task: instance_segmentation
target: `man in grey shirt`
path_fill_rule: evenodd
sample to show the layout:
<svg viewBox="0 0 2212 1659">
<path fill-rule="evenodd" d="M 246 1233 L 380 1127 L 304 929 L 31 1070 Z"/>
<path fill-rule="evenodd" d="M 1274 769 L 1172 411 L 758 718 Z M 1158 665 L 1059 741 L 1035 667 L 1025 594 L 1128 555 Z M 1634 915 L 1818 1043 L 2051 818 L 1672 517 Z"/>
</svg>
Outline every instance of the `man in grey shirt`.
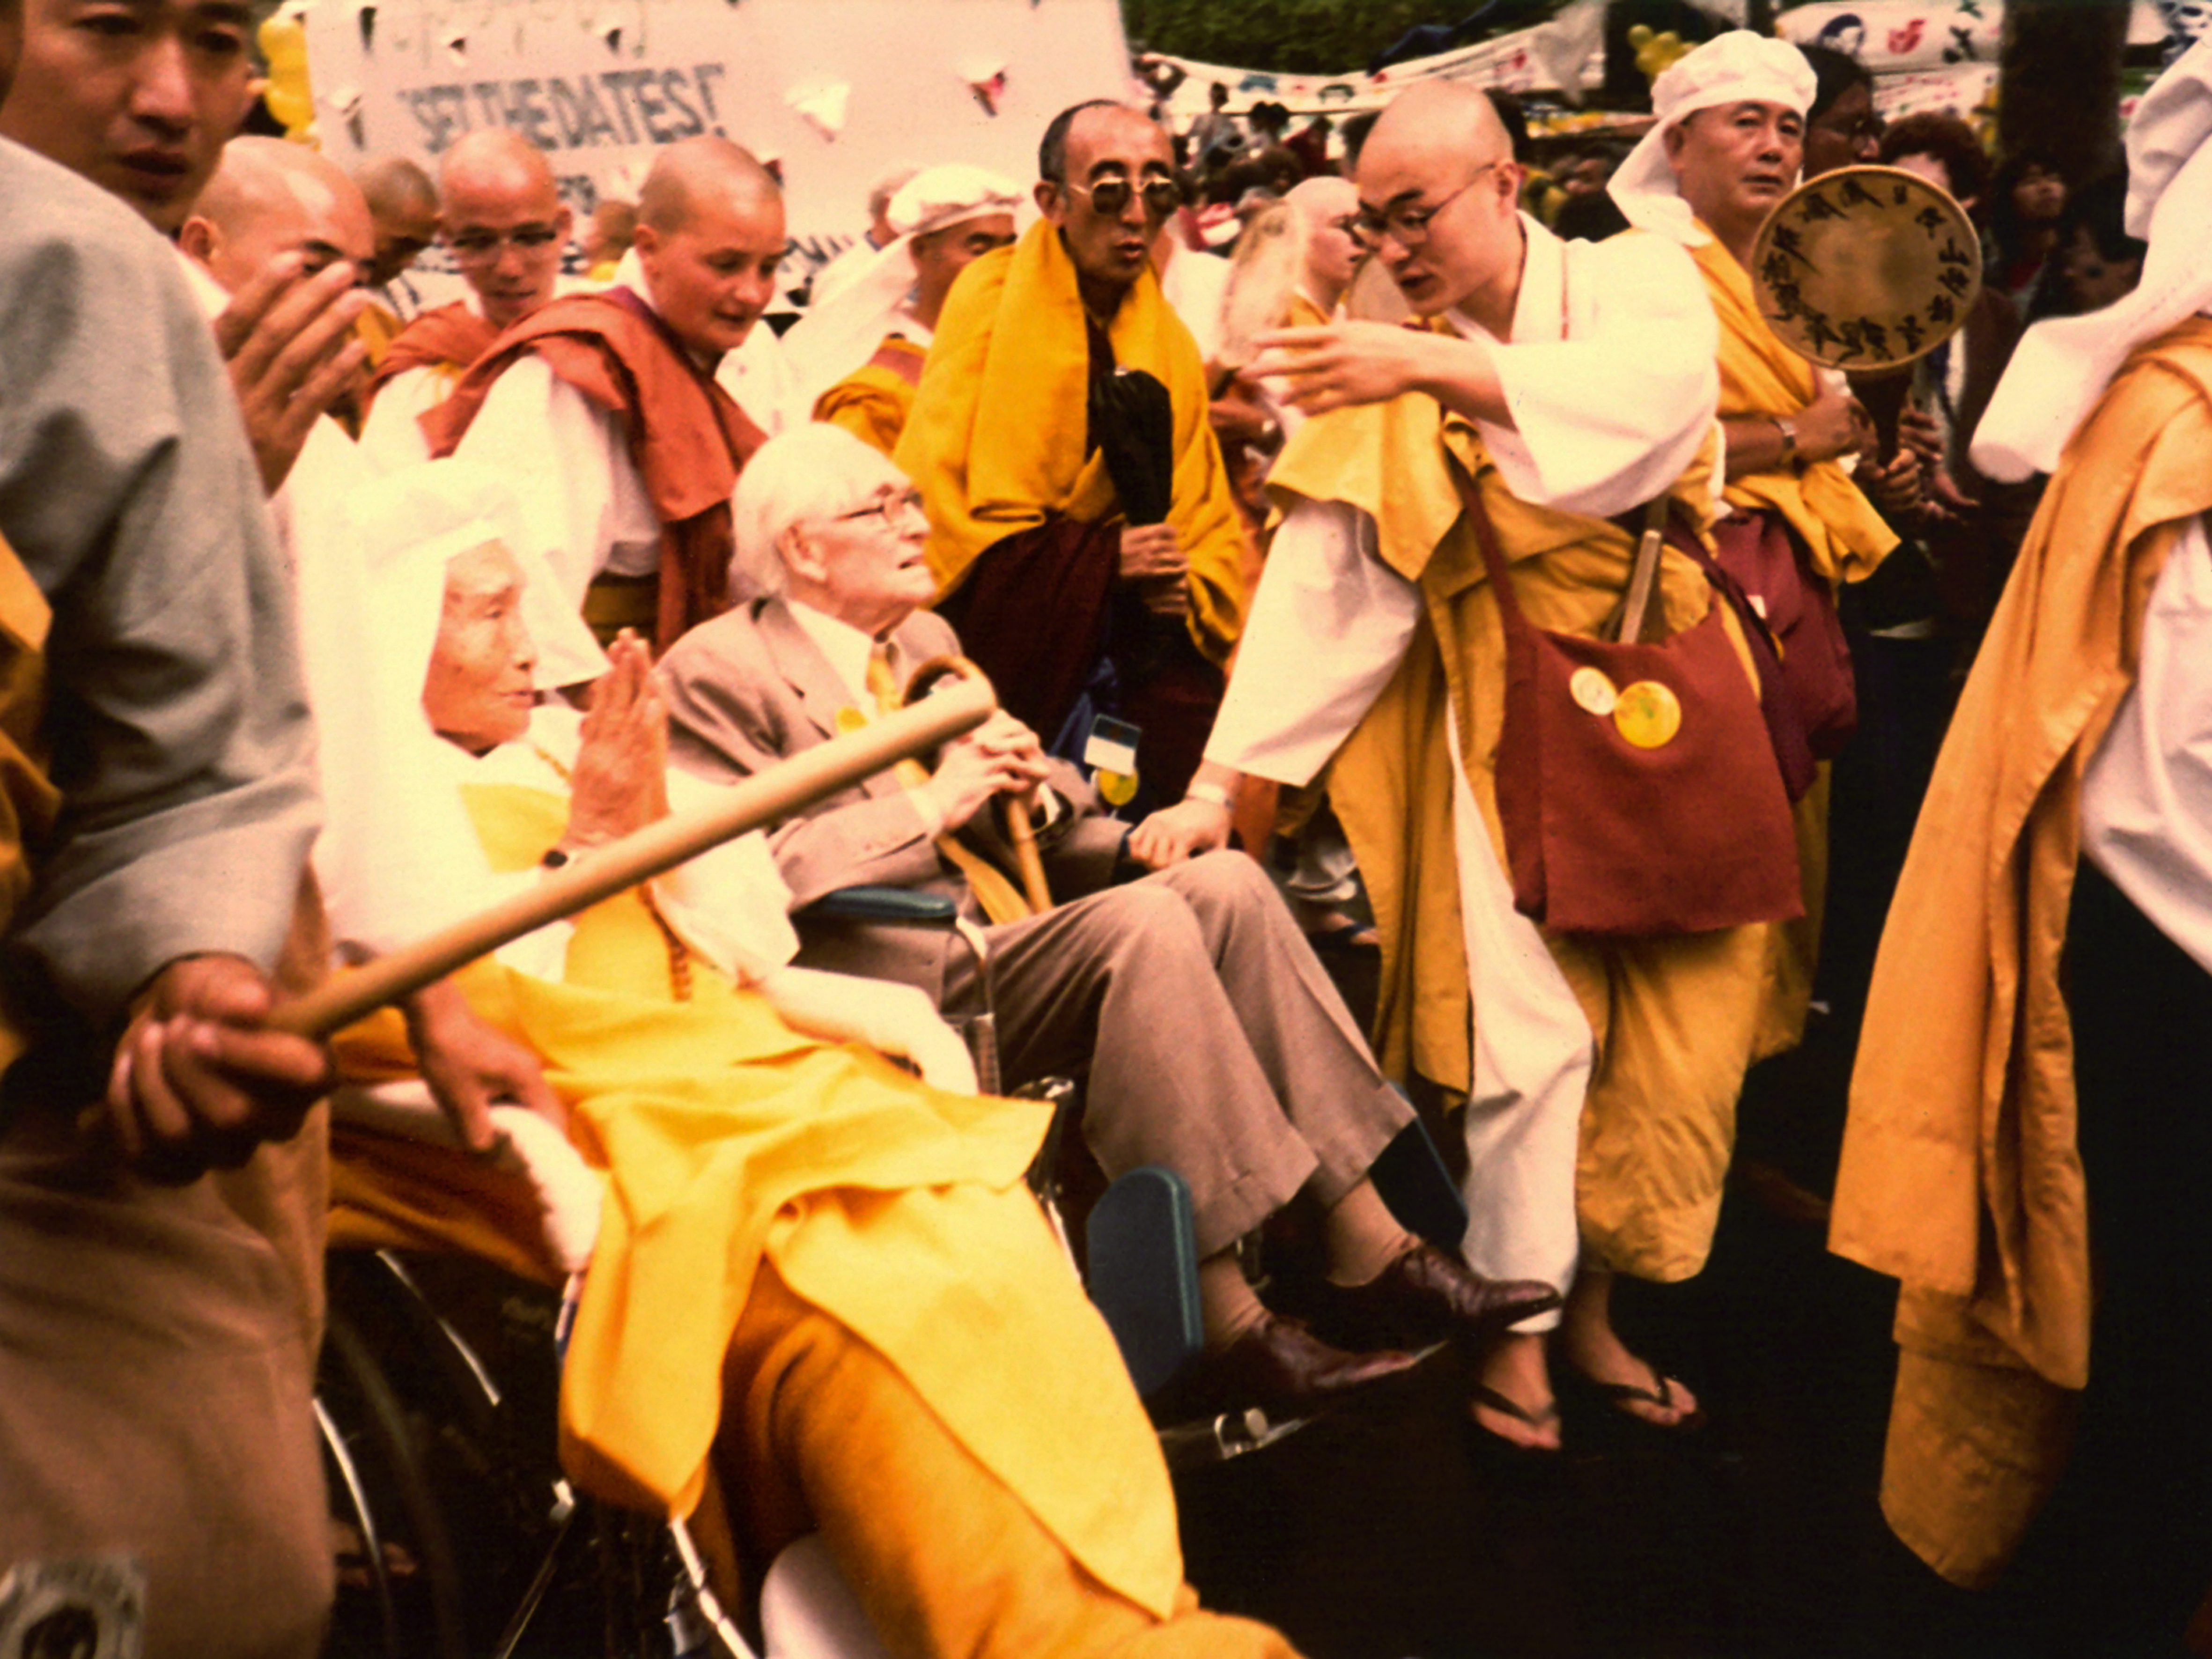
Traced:
<svg viewBox="0 0 2212 1659">
<path fill-rule="evenodd" d="M 64 169 L 0 140 L 0 1632 L 61 1609 L 143 1632 L 144 1654 L 311 1655 L 319 1647 L 331 1570 L 309 1395 L 319 1322 L 323 1133 L 312 1105 L 328 1073 L 321 1049 L 261 1024 L 276 986 L 310 977 L 324 955 L 301 874 L 316 822 L 311 734 L 292 633 L 292 606 L 233 389 L 169 247 L 129 210 Z M 0 0 L 0 71 L 13 68 L 21 0 Z"/>
</svg>

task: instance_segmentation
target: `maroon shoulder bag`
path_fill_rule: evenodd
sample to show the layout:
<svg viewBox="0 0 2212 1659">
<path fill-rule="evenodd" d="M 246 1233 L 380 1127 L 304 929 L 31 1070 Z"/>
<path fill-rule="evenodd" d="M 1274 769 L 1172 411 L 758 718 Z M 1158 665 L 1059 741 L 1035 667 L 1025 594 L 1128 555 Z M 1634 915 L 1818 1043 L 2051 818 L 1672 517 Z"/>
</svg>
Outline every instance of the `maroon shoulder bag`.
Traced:
<svg viewBox="0 0 2212 1659">
<path fill-rule="evenodd" d="M 1507 690 L 1496 769 L 1498 800 L 1517 909 L 1559 933 L 1629 939 L 1691 933 L 1802 916 L 1803 908 L 1792 816 L 1757 696 L 1726 631 L 1717 602 L 1698 624 L 1663 641 L 1639 641 L 1654 592 L 1668 509 L 1663 497 L 1647 514 L 1615 641 L 1539 629 L 1522 612 L 1492 521 L 1472 481 L 1455 465 L 1455 478 L 1496 595 L 1506 648 Z"/>
</svg>

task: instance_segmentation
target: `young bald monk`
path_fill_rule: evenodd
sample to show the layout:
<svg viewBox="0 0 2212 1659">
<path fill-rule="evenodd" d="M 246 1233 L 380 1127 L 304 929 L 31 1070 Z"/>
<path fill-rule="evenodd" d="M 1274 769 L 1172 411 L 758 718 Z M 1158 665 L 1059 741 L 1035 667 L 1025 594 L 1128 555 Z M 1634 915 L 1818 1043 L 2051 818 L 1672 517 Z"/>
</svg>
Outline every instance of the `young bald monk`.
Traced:
<svg viewBox="0 0 2212 1659">
<path fill-rule="evenodd" d="M 1282 332 L 1253 368 L 1310 413 L 1270 477 L 1286 508 L 1201 778 L 1221 784 L 1242 771 L 1302 785 L 1334 755 L 1331 793 L 1375 900 L 1384 956 L 1381 1058 L 1466 1100 L 1469 1262 L 1479 1273 L 1547 1280 L 1568 1293 L 1553 1354 L 1632 1416 L 1668 1429 L 1697 1420 L 1693 1398 L 1623 1346 L 1608 1316 L 1614 1272 L 1670 1281 L 1697 1273 L 1710 1246 L 1755 1015 L 1767 927 L 1603 945 L 1544 932 L 1514 908 L 1494 784 L 1507 673 L 1498 608 L 1452 477 L 1455 463 L 1473 477 L 1510 562 L 1521 607 L 1537 627 L 1595 635 L 1620 599 L 1634 545 L 1610 517 L 1671 495 L 1702 525 L 1713 512 L 1714 322 L 1687 257 L 1654 238 L 1564 244 L 1514 207 L 1521 175 L 1493 107 L 1481 92 L 1443 84 L 1405 93 L 1383 112 L 1362 153 L 1358 182 L 1366 234 L 1427 330 L 1351 323 Z M 1560 1444 L 1543 1330 L 1549 1316 L 1521 1325 L 1489 1357 L 1473 1409 L 1486 1429 L 1520 1445 Z M 1707 614 L 1709 588 L 1693 562 L 1668 550 L 1658 591 L 1670 634 Z M 1224 809 L 1194 799 L 1182 808 L 1225 834 Z"/>
<path fill-rule="evenodd" d="M 687 139 L 660 151 L 641 189 L 634 276 L 606 293 L 573 295 L 544 306 L 516 325 L 423 422 L 435 455 L 455 454 L 506 471 L 526 507 L 529 548 L 547 560 L 563 592 L 605 636 L 632 625 L 665 650 L 684 630 L 726 608 L 732 544 L 729 499 L 742 465 L 765 437 L 713 378 L 725 355 L 742 345 L 768 302 L 786 244 L 781 191 L 750 153 L 722 138 Z"/>
<path fill-rule="evenodd" d="M 370 409 L 362 435 L 362 450 L 376 470 L 387 472 L 430 459 L 429 441 L 420 418 L 445 400 L 465 372 L 508 329 L 555 297 L 559 289 L 562 253 L 572 229 L 572 212 L 562 202 L 546 154 L 510 130 L 497 128 L 464 136 L 441 159 L 439 175 L 439 232 L 470 289 L 464 298 L 420 313 L 391 342 L 373 377 Z"/>
<path fill-rule="evenodd" d="M 381 348 L 422 310 L 420 300 L 405 274 L 437 237 L 440 205 L 436 186 L 419 166 L 402 156 L 373 158 L 356 167 L 352 178 L 368 204 L 375 229 L 376 252 L 366 276 L 384 331 L 372 350 L 373 360 L 380 361 Z"/>
</svg>

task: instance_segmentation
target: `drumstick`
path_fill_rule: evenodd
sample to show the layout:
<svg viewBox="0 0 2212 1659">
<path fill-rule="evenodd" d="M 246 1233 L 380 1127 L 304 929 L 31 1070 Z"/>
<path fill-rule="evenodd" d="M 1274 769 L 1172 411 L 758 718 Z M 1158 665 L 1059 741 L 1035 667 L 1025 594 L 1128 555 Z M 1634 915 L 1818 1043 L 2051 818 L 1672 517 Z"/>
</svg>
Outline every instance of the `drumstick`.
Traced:
<svg viewBox="0 0 2212 1659">
<path fill-rule="evenodd" d="M 317 988 L 273 1010 L 267 1023 L 275 1029 L 322 1038 L 546 925 L 578 913 L 748 830 L 782 818 L 812 799 L 855 784 L 908 757 L 937 746 L 978 726 L 997 706 L 990 683 L 978 676 L 936 696 L 811 748 L 732 787 L 707 805 L 659 820 L 548 873 L 531 889 L 358 967 L 342 970 Z"/>
</svg>

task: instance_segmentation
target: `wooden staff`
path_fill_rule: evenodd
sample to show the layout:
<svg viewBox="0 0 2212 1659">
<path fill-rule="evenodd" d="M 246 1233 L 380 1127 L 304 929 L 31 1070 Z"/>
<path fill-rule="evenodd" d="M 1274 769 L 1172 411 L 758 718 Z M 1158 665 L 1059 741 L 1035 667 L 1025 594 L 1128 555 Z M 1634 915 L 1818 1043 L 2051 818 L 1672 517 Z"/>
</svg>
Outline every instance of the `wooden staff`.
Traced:
<svg viewBox="0 0 2212 1659">
<path fill-rule="evenodd" d="M 553 921 L 569 917 L 757 826 L 781 819 L 813 799 L 856 783 L 908 757 L 935 747 L 980 725 L 997 706 L 993 688 L 979 674 L 942 694 L 806 750 L 727 789 L 711 804 L 659 820 L 549 872 L 529 890 L 356 968 L 342 970 L 315 989 L 271 1011 L 270 1026 L 311 1037 L 322 1038 Z"/>
<path fill-rule="evenodd" d="M 1042 914 L 1054 908 L 1048 884 L 1027 811 L 1018 799 L 1002 794 L 996 799 L 1002 823 L 1013 853 L 1026 899 L 1034 913 Z M 936 657 L 922 664 L 910 678 L 902 699 L 908 709 L 935 699 L 935 686 L 948 678 L 968 683 L 989 683 L 979 666 L 963 656 Z"/>
</svg>

